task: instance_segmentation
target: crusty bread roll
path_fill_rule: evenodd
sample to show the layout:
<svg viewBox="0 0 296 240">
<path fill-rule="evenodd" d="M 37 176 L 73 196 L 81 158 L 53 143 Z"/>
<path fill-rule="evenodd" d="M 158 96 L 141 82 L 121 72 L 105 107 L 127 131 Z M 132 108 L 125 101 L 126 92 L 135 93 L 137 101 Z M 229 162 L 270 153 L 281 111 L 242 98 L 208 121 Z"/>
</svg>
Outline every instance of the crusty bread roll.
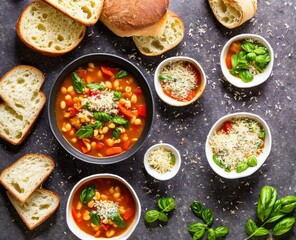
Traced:
<svg viewBox="0 0 296 240">
<path fill-rule="evenodd" d="M 218 21 L 226 27 L 231 29 L 239 26 L 245 22 L 250 19 L 255 15 L 257 8 L 257 0 L 208 0 L 211 8 L 214 14 Z"/>
<path fill-rule="evenodd" d="M 140 1 L 136 0 L 104 0 L 104 3 L 100 18 L 101 21 L 113 32 L 117 35 L 121 37 L 140 36 L 160 36 L 163 32 L 165 26 L 166 20 L 166 14 L 169 2 L 169 0 L 144 0 Z"/>
<path fill-rule="evenodd" d="M 133 39 L 134 42 L 141 53 L 147 56 L 157 56 L 173 48 L 179 44 L 183 40 L 184 34 L 184 25 L 180 17 L 170 10 L 168 10 L 167 15 L 167 19 L 164 31 L 162 35 L 153 37 L 154 36 L 134 36 Z"/>
</svg>

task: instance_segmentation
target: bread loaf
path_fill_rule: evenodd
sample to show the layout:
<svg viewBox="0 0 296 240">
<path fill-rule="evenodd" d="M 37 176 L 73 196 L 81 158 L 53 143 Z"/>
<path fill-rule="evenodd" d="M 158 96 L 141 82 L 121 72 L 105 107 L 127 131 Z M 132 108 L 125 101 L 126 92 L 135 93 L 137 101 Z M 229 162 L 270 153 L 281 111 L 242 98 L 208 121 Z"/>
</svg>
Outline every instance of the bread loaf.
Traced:
<svg viewBox="0 0 296 240">
<path fill-rule="evenodd" d="M 35 0 L 26 7 L 19 18 L 16 27 L 18 35 L 23 42 L 25 44 L 32 49 L 46 55 L 55 56 L 61 55 L 66 53 L 77 47 L 85 35 L 86 27 L 65 15 L 46 3 L 40 0 Z"/>
<path fill-rule="evenodd" d="M 165 26 L 166 20 L 166 14 L 169 2 L 169 0 L 145 0 L 141 1 L 135 0 L 104 0 L 104 3 L 100 18 L 101 21 L 113 32 L 117 35 L 121 37 L 140 36 L 160 36 L 163 32 Z"/>
<path fill-rule="evenodd" d="M 161 54 L 173 48 L 179 44 L 182 40 L 184 36 L 184 25 L 180 17 L 176 15 L 172 10 L 168 10 L 167 15 L 167 19 L 164 30 L 161 36 L 134 36 L 133 39 L 134 42 L 141 53 L 148 56 L 156 56 Z"/>
<path fill-rule="evenodd" d="M 48 190 L 44 189 L 37 189 L 23 205 L 15 199 L 8 191 L 7 193 L 8 197 L 14 207 L 28 228 L 32 230 L 42 223 L 52 215 L 59 206 L 60 199 L 58 195 Z"/>
<path fill-rule="evenodd" d="M 26 202 L 33 193 L 40 185 L 50 174 L 54 168 L 54 161 L 49 157 L 45 155 L 39 154 L 27 154 L 5 169 L 1 172 L 0 177 L 0 182 L 18 201 L 22 203 Z"/>
<path fill-rule="evenodd" d="M 37 69 L 33 67 L 24 65 L 20 65 L 15 67 L 5 74 L 0 81 L 0 97 L 6 102 L 0 104 L 0 136 L 11 143 L 15 145 L 21 144 L 29 132 L 42 109 L 46 101 L 46 98 L 43 92 L 39 92 L 45 78 L 43 74 Z"/>
<path fill-rule="evenodd" d="M 82 24 L 87 26 L 94 25 L 99 19 L 103 4 L 104 0 L 79 0 L 81 1 L 65 0 L 62 1 L 58 0 L 43 0 L 62 12 L 67 15 L 71 18 L 81 23 Z"/>
<path fill-rule="evenodd" d="M 211 8 L 218 21 L 226 27 L 229 28 L 234 28 L 239 26 L 245 22 L 250 19 L 255 15 L 257 7 L 257 0 L 208 0 Z"/>
</svg>

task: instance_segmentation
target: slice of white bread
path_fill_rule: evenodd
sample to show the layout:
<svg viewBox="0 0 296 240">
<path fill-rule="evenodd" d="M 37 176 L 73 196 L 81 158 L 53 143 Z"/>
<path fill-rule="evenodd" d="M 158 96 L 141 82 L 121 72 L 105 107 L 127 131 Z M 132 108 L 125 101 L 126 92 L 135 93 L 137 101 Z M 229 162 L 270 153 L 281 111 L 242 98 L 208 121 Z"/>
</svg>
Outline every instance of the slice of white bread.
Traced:
<svg viewBox="0 0 296 240">
<path fill-rule="evenodd" d="M 15 145 L 21 144 L 29 132 L 42 109 L 46 101 L 45 94 L 40 90 L 45 78 L 43 74 L 37 69 L 33 67 L 25 65 L 20 65 L 13 68 L 2 77 L 0 81 L 0 97 L 6 102 L 0 104 L 0 137 Z"/>
<path fill-rule="evenodd" d="M 170 10 L 168 10 L 167 15 L 167 19 L 164 30 L 162 35 L 158 37 L 148 36 L 134 36 L 133 39 L 134 43 L 141 53 L 147 56 L 156 56 L 161 54 L 173 48 L 179 44 L 183 40 L 184 36 L 184 25 L 180 17 Z"/>
<path fill-rule="evenodd" d="M 35 0 L 28 5 L 23 11 L 18 19 L 16 29 L 18 35 L 23 42 L 25 44 L 32 49 L 46 55 L 53 56 L 58 56 L 66 53 L 77 47 L 84 37 L 86 30 L 85 26 L 75 21 L 41 0 Z"/>
<path fill-rule="evenodd" d="M 26 154 L 21 158 L 11 165 L 2 171 L 0 175 L 0 182 L 19 202 L 23 203 L 27 201 L 27 200 L 40 185 L 50 174 L 53 170 L 55 165 L 53 160 L 49 157 L 45 155 L 41 154 Z"/>
<path fill-rule="evenodd" d="M 58 195 L 48 190 L 44 189 L 37 189 L 23 205 L 8 192 L 7 193 L 9 199 L 24 222 L 29 229 L 32 230 L 42 223 L 52 215 L 59 206 L 60 199 Z"/>
<path fill-rule="evenodd" d="M 257 0 L 208 0 L 211 8 L 214 14 L 218 21 L 226 27 L 231 29 L 239 26 L 245 22 L 250 19 L 255 15 L 257 7 Z"/>
<path fill-rule="evenodd" d="M 94 25 L 99 19 L 102 9 L 104 1 L 105 0 L 79 0 L 81 1 L 66 0 L 60 1 L 62 0 L 43 0 L 70 17 L 84 25 L 89 26 Z"/>
</svg>

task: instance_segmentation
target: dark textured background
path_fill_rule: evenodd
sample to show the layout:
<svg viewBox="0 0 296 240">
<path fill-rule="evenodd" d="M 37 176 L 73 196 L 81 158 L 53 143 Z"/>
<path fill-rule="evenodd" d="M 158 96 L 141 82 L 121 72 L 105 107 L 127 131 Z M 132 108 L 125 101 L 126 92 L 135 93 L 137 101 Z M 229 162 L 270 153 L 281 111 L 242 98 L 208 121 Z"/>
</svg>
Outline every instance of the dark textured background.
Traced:
<svg viewBox="0 0 296 240">
<path fill-rule="evenodd" d="M 188 225 L 197 220 L 188 207 L 193 200 L 201 200 L 216 213 L 214 227 L 223 224 L 230 227 L 230 233 L 226 239 L 239 240 L 246 238 L 245 223 L 249 217 L 255 217 L 255 205 L 260 188 L 268 184 L 277 188 L 280 196 L 296 194 L 296 180 L 295 169 L 296 151 L 295 146 L 296 126 L 295 99 L 296 95 L 295 74 L 295 21 L 296 5 L 294 0 L 259 0 L 256 17 L 237 29 L 231 31 L 223 27 L 217 22 L 205 0 L 171 0 L 170 8 L 182 17 L 185 24 L 185 38 L 179 46 L 160 57 L 144 57 L 135 48 L 133 42 L 130 38 L 123 39 L 116 36 L 99 23 L 87 29 L 87 35 L 78 48 L 63 57 L 49 58 L 34 52 L 21 43 L 15 32 L 15 24 L 20 13 L 29 1 L 7 0 L 0 3 L 0 77 L 17 64 L 28 64 L 39 68 L 46 76 L 43 90 L 48 98 L 52 84 L 64 66 L 79 56 L 89 53 L 98 52 L 112 53 L 129 59 L 143 71 L 153 89 L 156 102 L 156 118 L 150 135 L 140 151 L 133 157 L 124 162 L 106 166 L 98 165 L 94 166 L 72 158 L 60 147 L 50 131 L 46 107 L 42 112 L 31 132 L 22 145 L 15 147 L 0 139 L 0 171 L 25 154 L 38 152 L 50 155 L 55 161 L 57 168 L 43 186 L 58 193 L 61 198 L 60 207 L 50 219 L 33 231 L 29 232 L 9 202 L 4 188 L 0 187 L 0 240 L 21 239 L 49 240 L 54 239 L 76 239 L 67 227 L 65 217 L 65 206 L 69 192 L 77 181 L 90 174 L 107 172 L 117 174 L 125 178 L 134 188 L 138 194 L 142 204 L 142 215 L 139 225 L 130 239 L 144 240 L 191 239 L 187 229 Z M 205 157 L 204 146 L 207 134 L 214 122 L 226 114 L 238 111 L 246 111 L 256 113 L 265 119 L 270 126 L 273 138 L 273 145 L 271 153 L 264 166 L 256 173 L 250 177 L 237 180 L 227 180 L 219 178 L 210 168 Z M 264 84 L 257 88 L 245 90 L 235 89 L 223 81 L 219 64 L 220 51 L 228 39 L 240 33 L 253 33 L 262 35 L 270 42 L 276 55 L 272 77 Z M 196 104 L 182 108 L 173 108 L 161 102 L 155 93 L 153 83 L 153 72 L 161 59 L 176 55 L 185 55 L 197 59 L 203 67 L 208 77 L 208 85 L 204 94 Z M 143 155 L 151 145 L 161 141 L 172 144 L 180 150 L 183 162 L 179 174 L 171 180 L 164 182 L 155 181 L 146 173 L 143 164 Z M 170 217 L 168 224 L 161 226 L 146 226 L 144 220 L 144 211 L 155 207 L 155 201 L 158 197 L 167 195 L 174 197 L 176 202 L 176 209 Z M 296 231 L 294 226 L 294 231 L 283 239 L 296 239 Z"/>
</svg>

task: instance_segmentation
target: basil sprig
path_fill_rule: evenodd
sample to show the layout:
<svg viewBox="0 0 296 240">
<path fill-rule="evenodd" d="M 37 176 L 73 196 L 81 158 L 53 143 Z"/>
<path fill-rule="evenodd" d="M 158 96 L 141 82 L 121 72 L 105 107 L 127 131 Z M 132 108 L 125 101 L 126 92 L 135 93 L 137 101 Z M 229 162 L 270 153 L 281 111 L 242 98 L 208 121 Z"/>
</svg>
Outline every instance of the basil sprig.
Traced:
<svg viewBox="0 0 296 240">
<path fill-rule="evenodd" d="M 277 199 L 278 194 L 276 189 L 270 186 L 264 186 L 261 190 L 258 200 L 257 211 L 257 215 L 260 220 L 260 226 L 257 225 L 252 219 L 248 219 L 246 225 L 246 233 L 250 236 L 244 240 L 250 239 L 253 237 L 262 237 L 270 235 L 281 236 L 290 231 L 293 227 L 295 223 L 295 217 L 290 216 L 291 213 L 295 211 L 296 203 L 296 196 L 287 196 L 281 199 Z M 266 225 L 270 228 L 268 229 L 264 226 Z"/>
<path fill-rule="evenodd" d="M 129 73 L 125 70 L 121 70 L 115 75 L 115 79 L 119 79 L 127 76 L 128 74 Z"/>
<path fill-rule="evenodd" d="M 113 223 L 114 222 L 119 228 L 126 228 L 126 223 L 124 219 L 123 220 L 119 213 L 115 214 L 111 219 Z"/>
<path fill-rule="evenodd" d="M 88 202 L 92 200 L 92 199 L 95 195 L 95 187 L 94 185 L 90 185 L 86 187 L 82 190 L 82 191 L 80 195 L 80 200 L 83 204 L 87 204 Z"/>
<path fill-rule="evenodd" d="M 87 84 L 87 87 L 93 90 L 101 90 L 99 91 L 105 90 L 105 86 L 103 84 L 97 83 L 89 83 L 91 84 Z"/>
<path fill-rule="evenodd" d="M 83 138 L 88 138 L 93 136 L 94 132 L 94 130 L 92 126 L 90 125 L 84 125 L 86 126 L 82 126 L 76 133 L 76 136 L 82 139 Z"/>
<path fill-rule="evenodd" d="M 92 211 L 90 214 L 90 219 L 93 224 L 97 226 L 101 225 L 100 224 L 100 218 L 98 214 L 96 212 Z"/>
<path fill-rule="evenodd" d="M 76 74 L 78 73 L 73 72 L 72 75 L 72 82 L 74 89 L 77 93 L 82 93 L 84 90 L 84 83 L 81 78 Z"/>
<path fill-rule="evenodd" d="M 192 235 L 192 240 L 197 240 L 202 239 L 205 234 L 206 234 L 208 240 L 216 240 L 217 238 L 221 238 L 226 236 L 229 232 L 229 231 L 228 227 L 222 226 L 220 226 L 216 228 L 215 229 L 211 227 L 213 225 L 214 219 L 214 215 L 211 209 L 207 208 L 208 209 L 204 209 L 202 204 L 198 201 L 193 201 L 190 207 L 192 211 L 198 218 L 202 219 L 204 223 L 198 222 L 192 223 L 188 228 L 189 233 Z"/>
<path fill-rule="evenodd" d="M 93 115 L 96 119 L 102 122 L 107 122 L 111 120 L 111 116 L 108 114 L 104 112 L 94 112 Z"/>
</svg>

